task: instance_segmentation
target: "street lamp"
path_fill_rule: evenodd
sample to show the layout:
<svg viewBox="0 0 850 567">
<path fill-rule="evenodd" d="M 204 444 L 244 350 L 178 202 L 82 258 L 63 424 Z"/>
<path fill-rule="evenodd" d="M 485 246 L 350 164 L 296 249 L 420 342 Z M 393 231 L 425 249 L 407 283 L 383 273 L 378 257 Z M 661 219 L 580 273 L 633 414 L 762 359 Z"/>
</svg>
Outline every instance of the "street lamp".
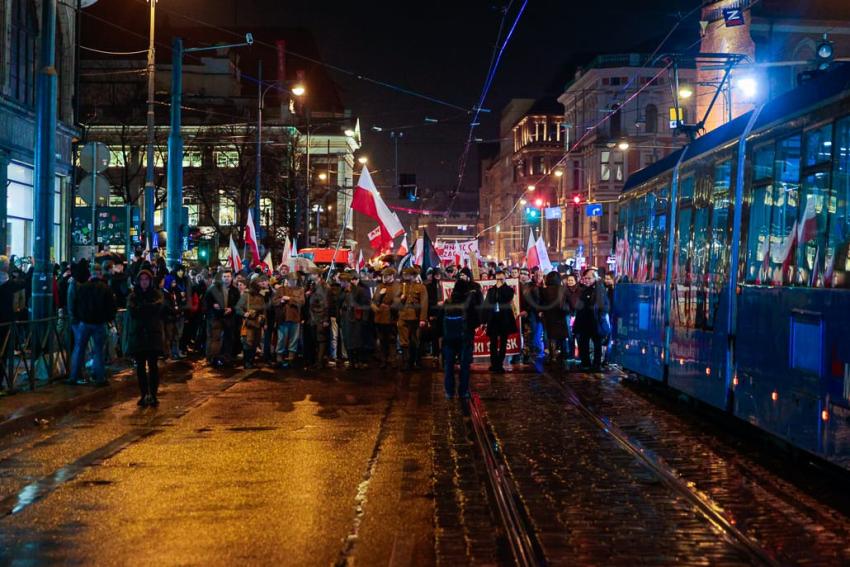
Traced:
<svg viewBox="0 0 850 567">
<path fill-rule="evenodd" d="M 558 178 L 561 178 L 564 174 L 563 170 L 559 169 L 558 169 L 554 171 L 554 176 Z"/>
<path fill-rule="evenodd" d="M 321 172 L 323 173 L 319 173 L 318 178 L 322 181 L 326 181 L 328 177 L 327 174 L 328 173 Z"/>
<path fill-rule="evenodd" d="M 536 187 L 536 186 L 532 184 L 527 186 L 527 191 L 531 192 L 535 191 Z"/>
<path fill-rule="evenodd" d="M 257 223 L 257 228 L 260 228 L 261 179 L 262 167 L 262 133 L 263 121 L 264 99 L 269 90 L 278 85 L 274 81 L 263 89 L 262 70 L 262 61 L 258 61 L 258 117 L 257 132 L 256 165 L 255 193 L 254 214 L 254 218 Z"/>
<path fill-rule="evenodd" d="M 368 158 L 365 156 L 360 156 L 357 161 L 362 165 L 364 165 L 368 163 Z"/>
<path fill-rule="evenodd" d="M 618 143 L 618 147 L 621 151 L 625 151 L 629 149 L 630 145 L 628 141 L 627 140 L 623 140 Z"/>
<path fill-rule="evenodd" d="M 296 96 L 301 97 L 305 95 L 306 93 L 306 88 L 304 85 L 300 84 L 296 84 L 291 90 L 292 94 Z"/>
<path fill-rule="evenodd" d="M 346 129 L 345 131 L 344 129 L 344 134 L 348 137 L 353 137 L 357 134 L 356 133 L 353 129 Z"/>
<path fill-rule="evenodd" d="M 690 85 L 686 83 L 682 83 L 679 88 L 678 94 L 681 99 L 689 99 L 694 93 L 693 89 Z"/>
</svg>

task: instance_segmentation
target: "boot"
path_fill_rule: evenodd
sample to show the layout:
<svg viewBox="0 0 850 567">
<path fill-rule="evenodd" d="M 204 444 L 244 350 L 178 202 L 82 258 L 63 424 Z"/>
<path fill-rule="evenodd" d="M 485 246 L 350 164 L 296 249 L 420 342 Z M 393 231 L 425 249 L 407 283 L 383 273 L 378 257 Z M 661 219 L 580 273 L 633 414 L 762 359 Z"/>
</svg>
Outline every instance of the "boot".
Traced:
<svg viewBox="0 0 850 567">
<path fill-rule="evenodd" d="M 323 342 L 319 342 L 317 350 L 317 356 L 316 361 L 314 367 L 315 370 L 320 370 L 326 368 L 326 363 L 325 359 L 327 348 L 327 344 Z"/>
</svg>

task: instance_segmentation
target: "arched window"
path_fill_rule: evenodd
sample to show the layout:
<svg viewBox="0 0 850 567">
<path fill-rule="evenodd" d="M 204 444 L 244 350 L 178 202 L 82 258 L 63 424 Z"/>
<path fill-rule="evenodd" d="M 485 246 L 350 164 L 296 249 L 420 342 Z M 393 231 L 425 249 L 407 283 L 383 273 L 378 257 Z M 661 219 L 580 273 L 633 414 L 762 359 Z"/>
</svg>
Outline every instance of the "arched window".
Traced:
<svg viewBox="0 0 850 567">
<path fill-rule="evenodd" d="M 10 33 L 10 52 L 9 56 L 10 74 L 10 91 L 12 98 L 23 104 L 30 106 L 34 106 L 36 56 L 36 38 L 38 33 L 35 7 L 32 0 L 13 0 L 11 8 Z"/>
<path fill-rule="evenodd" d="M 645 109 L 645 121 L 646 125 L 645 130 L 648 133 L 656 133 L 658 130 L 658 111 L 656 105 L 652 104 L 648 104 Z"/>
</svg>

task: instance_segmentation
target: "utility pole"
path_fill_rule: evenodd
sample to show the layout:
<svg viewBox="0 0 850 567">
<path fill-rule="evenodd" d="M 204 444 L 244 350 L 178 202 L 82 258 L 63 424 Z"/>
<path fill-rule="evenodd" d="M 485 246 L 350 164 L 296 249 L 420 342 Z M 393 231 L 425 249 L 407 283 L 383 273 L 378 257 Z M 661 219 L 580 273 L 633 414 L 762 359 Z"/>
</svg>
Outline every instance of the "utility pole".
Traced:
<svg viewBox="0 0 850 567">
<path fill-rule="evenodd" d="M 168 141 L 167 213 L 166 225 L 167 235 L 167 242 L 166 259 L 168 268 L 173 269 L 182 262 L 182 236 L 181 232 L 183 191 L 183 142 L 181 130 L 182 75 L 183 44 L 181 38 L 174 38 L 172 45 L 172 55 L 173 53 L 170 116 L 170 129 Z"/>
<path fill-rule="evenodd" d="M 146 160 L 146 173 L 144 193 L 144 225 L 146 229 L 145 233 L 147 237 L 152 240 L 154 228 L 155 189 L 155 162 L 154 157 L 155 135 L 155 14 L 156 0 L 148 0 L 150 5 L 149 42 L 147 65 L 147 137 Z M 143 234 L 140 229 L 139 234 Z"/>
<path fill-rule="evenodd" d="M 257 133 L 256 152 L 256 166 L 254 216 L 256 220 L 258 233 L 261 225 L 260 209 L 261 205 L 261 183 L 262 161 L 262 138 L 263 116 L 263 101 L 264 95 L 262 77 L 262 61 L 258 61 L 258 112 Z"/>
<path fill-rule="evenodd" d="M 34 161 L 33 230 L 34 236 L 32 250 L 35 265 L 32 284 L 31 318 L 35 320 L 50 317 L 53 313 L 53 265 L 51 258 L 53 239 L 56 136 L 57 122 L 57 73 L 55 67 L 55 49 L 57 9 L 57 0 L 42 0 L 40 60 L 37 89 L 36 138 Z M 42 344 L 36 340 L 35 345 Z"/>
</svg>

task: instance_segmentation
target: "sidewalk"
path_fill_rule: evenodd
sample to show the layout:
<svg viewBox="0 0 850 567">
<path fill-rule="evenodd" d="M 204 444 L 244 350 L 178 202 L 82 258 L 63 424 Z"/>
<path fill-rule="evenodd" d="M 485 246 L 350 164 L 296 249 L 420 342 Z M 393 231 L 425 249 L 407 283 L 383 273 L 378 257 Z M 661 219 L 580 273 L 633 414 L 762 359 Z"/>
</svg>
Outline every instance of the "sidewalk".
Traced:
<svg viewBox="0 0 850 567">
<path fill-rule="evenodd" d="M 91 385 L 68 385 L 60 381 L 31 390 L 20 390 L 12 395 L 0 397 L 0 436 L 10 434 L 61 416 L 78 407 L 115 397 L 128 395 L 128 391 L 136 387 L 136 381 L 132 366 L 127 362 L 107 368 L 110 384 L 105 387 L 95 387 Z"/>
</svg>

